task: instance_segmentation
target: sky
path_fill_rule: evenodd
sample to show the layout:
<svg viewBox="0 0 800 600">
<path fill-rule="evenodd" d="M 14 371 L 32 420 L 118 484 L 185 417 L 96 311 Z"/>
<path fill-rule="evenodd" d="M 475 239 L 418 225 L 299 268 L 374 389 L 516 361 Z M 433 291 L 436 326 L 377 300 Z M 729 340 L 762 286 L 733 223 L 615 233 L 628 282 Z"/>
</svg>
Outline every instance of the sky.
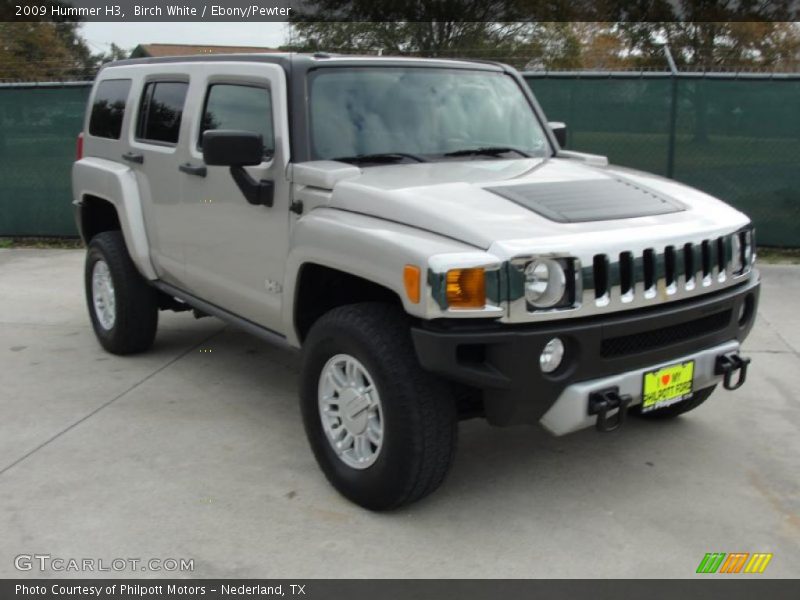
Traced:
<svg viewBox="0 0 800 600">
<path fill-rule="evenodd" d="M 127 50 L 132 50 L 137 44 L 156 43 L 226 45 L 275 47 L 288 42 L 288 25 L 284 23 L 263 22 L 259 23 L 227 23 L 223 22 L 205 23 L 147 22 L 112 23 L 107 22 L 87 22 L 82 25 L 81 32 L 94 53 L 107 52 L 112 42 Z"/>
</svg>

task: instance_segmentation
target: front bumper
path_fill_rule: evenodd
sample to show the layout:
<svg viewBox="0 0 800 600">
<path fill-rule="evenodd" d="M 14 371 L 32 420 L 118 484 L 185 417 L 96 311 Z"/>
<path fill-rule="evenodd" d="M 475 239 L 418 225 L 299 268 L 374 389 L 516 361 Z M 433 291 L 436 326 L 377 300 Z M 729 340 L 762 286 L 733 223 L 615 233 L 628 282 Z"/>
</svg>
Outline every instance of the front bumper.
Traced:
<svg viewBox="0 0 800 600">
<path fill-rule="evenodd" d="M 634 398 L 634 403 L 640 402 L 641 373 L 694 356 L 698 362 L 695 390 L 712 385 L 718 381 L 702 366 L 722 351 L 737 349 L 751 330 L 756 313 L 760 286 L 758 273 L 754 272 L 750 279 L 737 287 L 694 299 L 608 316 L 521 326 L 444 321 L 423 323 L 411 330 L 419 361 L 423 367 L 448 379 L 483 390 L 484 409 L 487 420 L 496 425 L 542 422 L 551 432 L 562 434 L 592 424 L 596 418 L 587 415 L 588 392 L 612 380 L 611 385 L 623 385 Z M 565 343 L 566 351 L 563 364 L 552 374 L 541 373 L 537 360 L 546 343 L 556 335 Z"/>
<path fill-rule="evenodd" d="M 694 360 L 693 390 L 696 392 L 719 383 L 722 379 L 721 375 L 715 373 L 717 358 L 721 355 L 739 351 L 740 345 L 738 341 L 731 341 L 698 352 L 673 358 L 666 363 L 653 365 L 598 379 L 568 385 L 541 419 L 540 423 L 549 431 L 555 435 L 562 435 L 595 425 L 598 415 L 590 415 L 586 408 L 590 394 L 599 390 L 617 388 L 620 395 L 629 395 L 632 399 L 631 405 L 640 404 L 642 399 L 642 382 L 645 373 L 672 364 Z"/>
</svg>

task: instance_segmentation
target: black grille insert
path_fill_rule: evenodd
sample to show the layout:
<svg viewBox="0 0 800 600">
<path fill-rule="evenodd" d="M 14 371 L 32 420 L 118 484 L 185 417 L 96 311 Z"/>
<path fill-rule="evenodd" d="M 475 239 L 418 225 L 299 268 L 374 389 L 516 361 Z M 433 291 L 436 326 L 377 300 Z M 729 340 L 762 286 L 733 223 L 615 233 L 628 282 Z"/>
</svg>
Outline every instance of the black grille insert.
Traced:
<svg viewBox="0 0 800 600">
<path fill-rule="evenodd" d="M 732 313 L 730 309 L 690 321 L 639 333 L 604 339 L 601 343 L 601 355 L 606 358 L 616 357 L 649 351 L 697 338 L 723 329 L 730 324 Z"/>
</svg>

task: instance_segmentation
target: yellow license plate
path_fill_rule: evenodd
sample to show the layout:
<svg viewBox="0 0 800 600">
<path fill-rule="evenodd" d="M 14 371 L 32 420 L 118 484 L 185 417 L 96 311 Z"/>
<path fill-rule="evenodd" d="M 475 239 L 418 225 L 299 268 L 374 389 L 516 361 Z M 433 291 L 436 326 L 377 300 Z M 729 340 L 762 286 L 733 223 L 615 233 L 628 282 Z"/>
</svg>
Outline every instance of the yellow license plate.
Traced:
<svg viewBox="0 0 800 600">
<path fill-rule="evenodd" d="M 688 361 L 683 363 L 670 366 L 653 371 L 644 374 L 643 383 L 643 394 L 641 411 L 646 412 L 667 406 L 691 398 L 693 394 L 694 361 Z"/>
</svg>

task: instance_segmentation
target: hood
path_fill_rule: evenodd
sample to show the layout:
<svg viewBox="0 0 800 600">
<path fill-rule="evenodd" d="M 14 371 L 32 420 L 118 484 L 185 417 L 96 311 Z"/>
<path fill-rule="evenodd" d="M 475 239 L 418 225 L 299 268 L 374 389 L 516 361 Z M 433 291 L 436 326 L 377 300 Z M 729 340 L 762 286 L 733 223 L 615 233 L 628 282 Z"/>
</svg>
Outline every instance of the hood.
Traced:
<svg viewBox="0 0 800 600">
<path fill-rule="evenodd" d="M 624 236 L 656 240 L 729 232 L 748 223 L 747 217 L 715 198 L 682 184 L 653 175 L 619 167 L 591 165 L 573 158 L 478 160 L 378 166 L 358 168 L 333 162 L 319 163 L 318 184 L 333 189 L 329 206 L 382 218 L 430 231 L 485 249 L 499 243 L 508 247 L 508 252 L 520 252 L 535 245 L 538 251 L 569 250 L 579 236 L 582 245 L 592 243 L 599 253 Z"/>
</svg>

